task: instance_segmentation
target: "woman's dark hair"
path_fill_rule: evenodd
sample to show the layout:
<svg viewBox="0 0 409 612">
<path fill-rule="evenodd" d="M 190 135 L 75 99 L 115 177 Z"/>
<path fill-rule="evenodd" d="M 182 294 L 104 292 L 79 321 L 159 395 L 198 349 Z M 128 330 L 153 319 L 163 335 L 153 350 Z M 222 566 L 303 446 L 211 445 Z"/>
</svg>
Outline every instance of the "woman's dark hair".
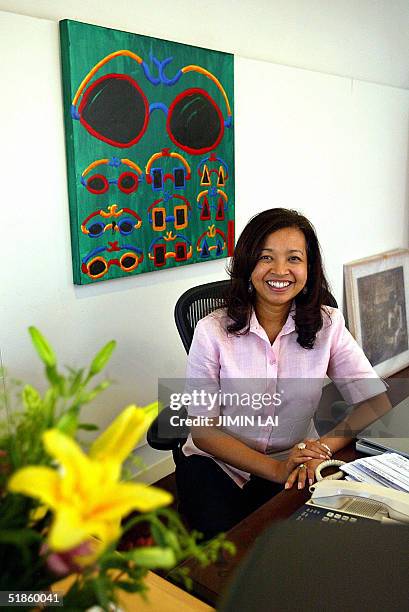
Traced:
<svg viewBox="0 0 409 612">
<path fill-rule="evenodd" d="M 295 297 L 296 313 L 294 318 L 296 331 L 298 335 L 297 342 L 304 348 L 309 349 L 313 348 L 317 332 L 322 328 L 323 322 L 322 305 L 328 305 L 329 287 L 324 273 L 319 243 L 314 228 L 307 218 L 296 211 L 282 208 L 273 208 L 262 212 L 253 217 L 246 226 L 239 237 L 228 271 L 231 279 L 230 291 L 226 301 L 227 305 L 227 313 L 232 321 L 227 328 L 228 332 L 238 335 L 247 334 L 249 330 L 251 311 L 255 304 L 256 294 L 248 290 L 250 277 L 257 262 L 266 239 L 269 234 L 281 229 L 291 227 L 297 228 L 303 232 L 306 242 L 308 271 L 306 292 L 301 292 Z"/>
</svg>

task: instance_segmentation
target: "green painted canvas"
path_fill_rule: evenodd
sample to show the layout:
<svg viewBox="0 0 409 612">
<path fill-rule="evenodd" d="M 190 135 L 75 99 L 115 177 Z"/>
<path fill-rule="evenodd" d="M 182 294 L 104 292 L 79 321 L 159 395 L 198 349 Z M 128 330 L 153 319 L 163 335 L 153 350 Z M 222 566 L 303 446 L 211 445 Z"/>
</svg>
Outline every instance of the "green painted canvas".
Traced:
<svg viewBox="0 0 409 612">
<path fill-rule="evenodd" d="M 73 272 L 74 284 L 85 284 L 231 256 L 234 245 L 234 55 L 69 20 L 60 21 L 62 69 Z"/>
</svg>

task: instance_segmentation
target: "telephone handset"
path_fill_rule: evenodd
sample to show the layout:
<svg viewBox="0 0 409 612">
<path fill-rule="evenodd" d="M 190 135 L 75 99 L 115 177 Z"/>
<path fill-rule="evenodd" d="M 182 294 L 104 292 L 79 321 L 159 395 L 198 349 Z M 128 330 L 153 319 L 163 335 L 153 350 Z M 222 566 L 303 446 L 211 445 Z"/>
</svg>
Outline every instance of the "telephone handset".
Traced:
<svg viewBox="0 0 409 612">
<path fill-rule="evenodd" d="M 311 485 L 309 489 L 312 495 L 307 505 L 336 510 L 350 514 L 380 521 L 386 522 L 390 520 L 409 523 L 409 493 L 402 492 L 380 485 L 347 481 L 331 480 L 325 479 Z"/>
</svg>

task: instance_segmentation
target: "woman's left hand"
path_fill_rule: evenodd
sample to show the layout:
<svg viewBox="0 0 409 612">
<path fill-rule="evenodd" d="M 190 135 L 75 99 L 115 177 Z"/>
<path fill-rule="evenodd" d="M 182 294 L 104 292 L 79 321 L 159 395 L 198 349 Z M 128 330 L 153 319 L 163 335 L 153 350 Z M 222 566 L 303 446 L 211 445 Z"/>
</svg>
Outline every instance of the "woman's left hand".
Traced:
<svg viewBox="0 0 409 612">
<path fill-rule="evenodd" d="M 298 489 L 302 489 L 306 486 L 312 485 L 315 480 L 315 469 L 324 461 L 320 459 L 313 459 L 304 463 L 304 467 L 298 467 L 293 470 L 290 474 L 285 484 L 285 489 L 293 488 L 292 487 L 298 480 Z"/>
</svg>

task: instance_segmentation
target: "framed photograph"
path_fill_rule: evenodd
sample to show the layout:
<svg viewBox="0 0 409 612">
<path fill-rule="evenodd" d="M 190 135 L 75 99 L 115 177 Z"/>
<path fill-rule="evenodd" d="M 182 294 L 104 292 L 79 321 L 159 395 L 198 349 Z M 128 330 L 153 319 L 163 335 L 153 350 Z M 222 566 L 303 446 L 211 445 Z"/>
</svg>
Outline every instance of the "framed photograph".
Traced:
<svg viewBox="0 0 409 612">
<path fill-rule="evenodd" d="M 408 332 L 409 306 L 407 295 L 409 287 L 409 249 L 396 249 L 363 259 L 354 261 L 344 265 L 344 273 L 348 323 L 349 330 L 360 345 L 379 376 L 388 376 L 401 370 L 409 365 L 409 336 Z"/>
</svg>

